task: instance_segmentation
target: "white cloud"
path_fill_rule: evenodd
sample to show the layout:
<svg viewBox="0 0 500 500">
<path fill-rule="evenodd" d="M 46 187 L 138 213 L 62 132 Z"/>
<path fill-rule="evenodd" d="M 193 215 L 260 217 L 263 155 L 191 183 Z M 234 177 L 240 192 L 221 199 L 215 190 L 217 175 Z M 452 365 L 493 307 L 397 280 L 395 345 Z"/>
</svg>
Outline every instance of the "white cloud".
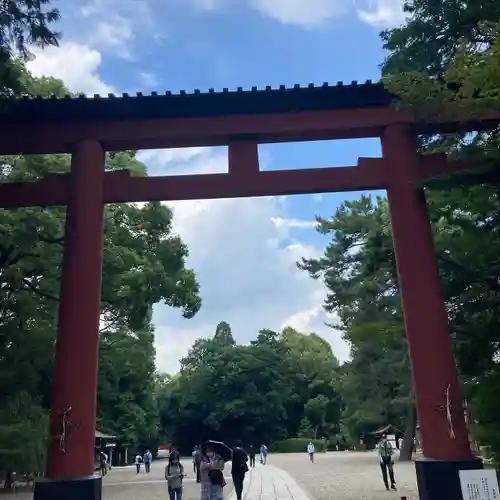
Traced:
<svg viewBox="0 0 500 500">
<path fill-rule="evenodd" d="M 404 0 L 376 0 L 373 5 L 369 5 L 368 10 L 361 9 L 357 11 L 359 18 L 366 23 L 379 28 L 389 28 L 399 26 L 405 22 L 406 15 L 403 11 Z"/>
<path fill-rule="evenodd" d="M 31 50 L 35 56 L 34 60 L 27 63 L 27 68 L 36 76 L 51 76 L 63 80 L 70 91 L 75 92 L 80 92 L 91 95 L 94 94 L 100 94 L 105 95 L 114 91 L 113 87 L 103 82 L 99 74 L 99 70 L 101 63 L 101 54 L 97 51 L 87 46 L 71 42 L 66 42 L 57 47 L 48 47 L 43 50 L 36 48 Z"/>
<path fill-rule="evenodd" d="M 343 14 L 349 9 L 350 5 L 349 1 L 343 0 L 251 0 L 254 7 L 264 15 L 275 19 L 283 23 L 290 24 L 296 24 L 309 27 L 322 23 Z"/>
<path fill-rule="evenodd" d="M 317 224 L 315 220 L 303 220 L 291 218 L 273 217 L 271 219 L 274 224 L 278 227 L 284 228 L 314 228 Z"/>
<path fill-rule="evenodd" d="M 227 172 L 227 164 L 224 164 L 222 151 L 227 148 L 187 147 L 185 148 L 177 148 L 157 150 L 148 150 L 140 151 L 137 156 L 139 160 L 147 165 L 150 175 L 160 175 L 214 173 L 222 173 Z"/>
<path fill-rule="evenodd" d="M 90 44 L 102 51 L 111 51 L 114 55 L 130 60 L 134 58 L 134 44 L 140 36 L 146 35 L 156 41 L 161 34 L 155 30 L 158 18 L 158 10 L 165 7 L 164 3 L 151 0 L 90 0 L 79 8 L 80 21 L 85 24 L 84 30 L 90 39 Z M 164 36 L 164 26 L 162 26 L 162 36 Z"/>
<path fill-rule="evenodd" d="M 131 23 L 127 19 L 117 15 L 114 19 L 106 21 L 100 21 L 95 24 L 94 29 L 91 35 L 91 43 L 95 46 L 101 48 L 113 48 L 122 58 L 131 59 L 131 55 L 127 47 L 128 42 L 134 38 Z"/>
<path fill-rule="evenodd" d="M 340 17 L 352 10 L 356 11 L 360 20 L 371 25 L 381 28 L 388 28 L 400 25 L 404 20 L 402 8 L 405 0 L 269 0 L 242 0 L 265 16 L 285 24 L 291 24 L 307 28 L 313 28 Z M 235 0 L 190 0 L 195 7 L 210 11 L 228 6 L 235 3 Z"/>
<path fill-rule="evenodd" d="M 348 350 L 339 333 L 324 325 L 325 321 L 331 321 L 321 307 L 325 292 L 322 283 L 310 279 L 308 275 L 297 268 L 296 263 L 301 257 L 317 256 L 320 252 L 306 241 L 294 239 L 290 233 L 290 227 L 306 227 L 303 221 L 287 217 L 286 205 L 281 197 L 191 201 L 170 203 L 174 211 L 174 231 L 180 234 L 190 250 L 189 265 L 195 269 L 200 283 L 203 302 L 202 310 L 191 320 L 182 319 L 179 312 L 159 304 L 155 309 L 154 321 L 156 329 L 157 364 L 160 370 L 176 371 L 180 357 L 186 354 L 193 341 L 200 336 L 208 336 L 213 333 L 218 322 L 225 320 L 231 324 L 236 339 L 243 344 L 254 338 L 263 327 L 279 329 L 286 324 L 299 326 L 307 332 L 315 331 L 331 342 L 335 353 L 342 359 L 346 359 Z M 227 155 L 221 150 L 187 148 L 183 150 L 144 152 L 139 153 L 140 160 L 153 166 L 156 174 L 188 172 L 205 173 L 227 171 Z M 163 163 L 163 173 L 158 167 Z"/>
<path fill-rule="evenodd" d="M 143 85 L 148 88 L 153 89 L 158 89 L 158 87 L 161 83 L 158 77 L 153 73 L 145 71 L 144 71 L 139 74 L 139 77 L 142 84 Z"/>
</svg>

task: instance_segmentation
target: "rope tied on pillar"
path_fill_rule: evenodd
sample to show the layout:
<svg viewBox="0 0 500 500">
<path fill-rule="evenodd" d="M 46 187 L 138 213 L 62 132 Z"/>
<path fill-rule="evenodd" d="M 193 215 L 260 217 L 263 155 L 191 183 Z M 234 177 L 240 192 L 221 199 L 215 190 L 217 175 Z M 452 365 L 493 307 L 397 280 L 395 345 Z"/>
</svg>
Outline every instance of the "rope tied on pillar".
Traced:
<svg viewBox="0 0 500 500">
<path fill-rule="evenodd" d="M 450 396 L 451 384 L 449 384 L 447 388 L 445 393 L 446 395 L 446 412 L 449 429 L 450 438 L 455 439 L 455 435 L 452 416 L 452 405 Z"/>
<path fill-rule="evenodd" d="M 445 398 L 445 404 L 437 407 L 446 413 L 446 417 L 448 428 L 449 435 L 451 439 L 455 439 L 456 437 L 454 429 L 453 419 L 453 415 L 452 413 L 453 409 L 453 405 L 451 399 L 451 384 L 448 384 L 444 394 Z"/>
<path fill-rule="evenodd" d="M 59 419 L 59 433 L 55 436 L 53 436 L 53 439 L 57 439 L 59 442 L 59 452 L 66 454 L 66 439 L 69 433 L 74 429 L 78 427 L 77 423 L 76 423 L 69 418 L 73 407 L 69 406 L 57 412 Z"/>
<path fill-rule="evenodd" d="M 66 444 L 66 437 L 68 429 L 68 423 L 69 425 L 68 417 L 73 407 L 67 407 L 59 413 L 61 417 L 60 427 L 59 446 L 59 451 L 65 454 L 66 450 L 65 448 Z"/>
</svg>

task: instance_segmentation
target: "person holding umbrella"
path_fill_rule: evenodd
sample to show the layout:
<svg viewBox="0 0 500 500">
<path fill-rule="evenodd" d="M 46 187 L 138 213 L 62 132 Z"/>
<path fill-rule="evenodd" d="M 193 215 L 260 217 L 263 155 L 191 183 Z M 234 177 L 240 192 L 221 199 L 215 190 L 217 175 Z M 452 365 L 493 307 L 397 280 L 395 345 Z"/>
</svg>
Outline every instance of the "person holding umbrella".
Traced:
<svg viewBox="0 0 500 500">
<path fill-rule="evenodd" d="M 200 465 L 201 481 L 201 500 L 222 500 L 223 496 L 223 488 L 226 484 L 223 474 L 225 462 L 231 459 L 232 454 L 232 450 L 223 443 L 210 440 L 205 443 L 202 448 L 203 457 Z"/>
</svg>

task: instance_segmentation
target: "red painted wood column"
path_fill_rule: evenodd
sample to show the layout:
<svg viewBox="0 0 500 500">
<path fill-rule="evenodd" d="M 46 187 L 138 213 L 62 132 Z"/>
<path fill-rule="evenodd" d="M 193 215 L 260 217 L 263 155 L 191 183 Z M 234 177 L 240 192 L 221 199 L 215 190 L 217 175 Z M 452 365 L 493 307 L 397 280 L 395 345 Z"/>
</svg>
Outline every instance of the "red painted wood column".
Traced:
<svg viewBox="0 0 500 500">
<path fill-rule="evenodd" d="M 402 125 L 394 125 L 387 128 L 382 138 L 383 155 L 387 160 L 387 167 L 390 171 L 391 184 L 387 190 L 402 303 L 412 370 L 413 382 L 420 425 L 422 446 L 425 457 L 441 460 L 468 460 L 471 455 L 456 367 L 453 355 L 449 326 L 437 265 L 431 228 L 429 221 L 425 195 L 420 182 L 420 157 L 416 152 L 414 138 L 410 129 Z"/>
<path fill-rule="evenodd" d="M 105 154 L 98 141 L 84 140 L 75 145 L 72 158 L 71 177 L 71 199 L 67 210 L 64 254 L 59 307 L 59 320 L 54 362 L 50 430 L 51 436 L 48 448 L 46 475 L 51 479 L 83 478 L 94 473 L 94 445 L 98 372 L 99 331 L 103 236 L 103 183 L 105 164 Z"/>
</svg>

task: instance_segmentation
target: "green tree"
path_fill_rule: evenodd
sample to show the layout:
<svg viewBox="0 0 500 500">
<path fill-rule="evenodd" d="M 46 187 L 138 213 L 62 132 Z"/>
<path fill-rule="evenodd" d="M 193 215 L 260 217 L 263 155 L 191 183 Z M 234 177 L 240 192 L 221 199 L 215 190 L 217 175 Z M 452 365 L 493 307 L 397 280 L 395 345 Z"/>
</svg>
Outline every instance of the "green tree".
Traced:
<svg viewBox="0 0 500 500">
<path fill-rule="evenodd" d="M 154 333 L 151 323 L 153 305 L 159 302 L 181 309 L 186 318 L 192 317 L 200 308 L 201 302 L 194 272 L 186 267 L 187 248 L 179 237 L 172 234 L 172 210 L 159 203 L 148 203 L 141 207 L 134 205 L 114 205 L 106 207 L 102 294 L 101 299 L 102 325 L 98 425 L 137 446 L 153 446 L 157 438 L 158 408 L 154 396 Z M 42 428 L 29 423 L 32 415 L 45 415 L 50 403 L 50 385 L 54 338 L 57 327 L 57 312 L 64 233 L 65 209 L 60 207 L 39 208 L 35 207 L 12 211 L 0 210 L 0 288 L 2 313 L 0 317 L 0 398 L 2 428 L 0 432 L 0 465 L 9 463 L 21 471 L 35 462 L 26 456 L 24 467 L 4 453 L 22 453 L 23 439 L 13 448 L 12 441 L 25 427 L 26 436 L 32 437 Z M 0 158 L 0 182 L 35 180 L 52 173 L 69 171 L 70 159 L 67 155 L 13 156 Z M 46 78 L 34 78 L 22 68 L 23 84 L 29 92 L 38 95 L 66 93 L 62 81 Z M 107 155 L 107 169 L 129 169 L 135 175 L 146 175 L 146 170 L 132 151 Z M 46 427 L 31 444 L 30 451 L 45 448 Z"/>
<path fill-rule="evenodd" d="M 18 61 L 12 59 L 12 54 L 19 54 L 22 60 L 28 60 L 32 55 L 29 51 L 29 46 L 34 45 L 40 47 L 44 47 L 52 45 L 58 45 L 60 34 L 50 28 L 60 17 L 59 10 L 51 8 L 49 0 L 6 0 L 2 2 L 0 28 L 0 79 L 1 95 L 19 94 L 26 91 L 22 79 L 23 68 Z"/>
<path fill-rule="evenodd" d="M 158 402 L 160 410 L 162 434 L 182 449 L 188 451 L 195 444 L 209 438 L 220 438 L 230 443 L 242 438 L 246 443 L 271 442 L 298 435 L 307 410 L 314 421 L 316 432 L 322 436 L 338 430 L 340 414 L 340 400 L 336 386 L 338 363 L 328 343 L 315 334 L 305 335 L 287 327 L 281 334 L 267 329 L 260 330 L 256 340 L 247 345 L 236 345 L 229 325 L 223 321 L 217 326 L 214 337 L 197 340 L 182 362 L 181 373 L 173 377 L 158 389 Z"/>
<path fill-rule="evenodd" d="M 340 327 L 351 348 L 351 360 L 343 365 L 341 383 L 339 387 L 343 401 L 343 422 L 351 438 L 370 441 L 369 436 L 376 429 L 388 424 L 403 427 L 408 411 L 410 387 L 410 374 L 398 288 L 387 203 L 384 199 L 362 196 L 359 200 L 343 203 L 330 219 L 318 218 L 318 232 L 331 237 L 331 241 L 327 246 L 323 257 L 316 259 L 305 259 L 298 265 L 316 279 L 323 279 L 327 287 L 325 309 L 338 314 L 341 321 Z"/>
<path fill-rule="evenodd" d="M 449 176 L 430 182 L 427 196 L 435 231 L 436 245 L 460 371 L 464 380 L 470 383 L 464 385 L 464 392 L 474 401 L 473 412 L 479 422 L 475 429 L 479 438 L 490 447 L 496 457 L 500 457 L 500 447 L 497 439 L 500 423 L 492 415 L 499 410 L 489 399 L 498 388 L 498 352 L 499 338 L 495 319 L 498 315 L 499 252 L 498 231 L 498 191 L 500 152 L 500 137 L 497 129 L 486 133 L 445 135 L 421 138 L 421 151 L 441 151 L 457 157 L 468 158 L 484 164 L 485 168 Z M 382 67 L 387 87 L 400 96 L 400 106 L 409 108 L 421 119 L 451 112 L 476 117 L 499 109 L 500 69 L 499 19 L 500 9 L 498 2 L 474 0 L 464 3 L 415 0 L 408 5 L 410 21 L 400 29 L 383 31 L 382 37 L 390 54 Z"/>
<path fill-rule="evenodd" d="M 308 417 L 309 421 L 314 426 L 315 437 L 327 437 L 338 432 L 341 407 L 338 384 L 339 376 L 339 364 L 329 343 L 315 333 L 303 334 L 287 326 L 281 334 L 282 353 L 292 392 L 287 401 L 287 423 L 288 435 L 294 437 L 298 434 L 304 416 Z M 312 409 L 321 407 L 321 418 Z"/>
</svg>

